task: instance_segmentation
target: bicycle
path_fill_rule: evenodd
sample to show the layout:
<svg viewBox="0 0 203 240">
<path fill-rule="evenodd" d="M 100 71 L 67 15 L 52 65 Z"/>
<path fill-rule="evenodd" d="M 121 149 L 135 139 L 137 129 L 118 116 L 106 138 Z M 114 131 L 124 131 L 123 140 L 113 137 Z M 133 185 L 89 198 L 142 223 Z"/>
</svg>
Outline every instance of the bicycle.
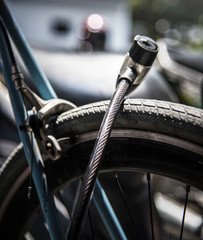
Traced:
<svg viewBox="0 0 203 240">
<path fill-rule="evenodd" d="M 50 233 L 52 239 L 65 239 L 65 233 L 69 228 L 68 224 L 72 221 L 77 224 L 70 226 L 68 239 L 78 239 L 84 224 L 86 223 L 84 237 L 94 236 L 93 226 L 98 227 L 92 220 L 95 214 L 95 206 L 107 230 L 106 232 L 102 226 L 102 231 L 97 238 L 126 239 L 132 238 L 145 239 L 149 237 L 158 239 L 160 233 L 156 231 L 154 211 L 151 188 L 151 177 L 156 178 L 154 174 L 160 175 L 181 181 L 186 184 L 186 195 L 180 239 L 182 239 L 186 208 L 190 186 L 196 187 L 202 191 L 203 129 L 203 114 L 202 110 L 178 104 L 153 100 L 129 99 L 124 100 L 120 96 L 120 103 L 116 106 L 119 110 L 111 132 L 111 136 L 107 134 L 109 138 L 102 161 L 102 166 L 95 171 L 100 171 L 99 178 L 104 187 L 116 183 L 124 203 L 129 220 L 125 222 L 125 217 L 118 215 L 118 220 L 113 210 L 117 206 L 115 201 L 110 204 L 105 193 L 108 189 L 103 190 L 99 181 L 95 183 L 97 172 L 87 198 L 86 206 L 81 210 L 80 202 L 82 185 L 80 178 L 89 179 L 85 166 L 91 167 L 89 161 L 95 142 L 99 141 L 98 132 L 103 118 L 111 104 L 107 101 L 86 105 L 78 108 L 72 103 L 58 99 L 31 54 L 5 4 L 2 0 L 0 3 L 1 29 L 0 50 L 1 54 L 1 65 L 14 109 L 21 139 L 23 143 L 11 155 L 1 168 L 0 177 L 0 210 L 1 236 L 11 239 L 32 238 L 31 234 L 35 227 L 36 213 L 39 209 L 39 200 L 44 215 L 45 221 L 42 217 L 42 223 L 48 230 L 44 234 Z M 119 76 L 117 85 L 121 84 L 122 96 L 127 89 L 126 83 L 136 80 L 138 85 L 143 78 L 140 73 L 144 75 L 152 64 L 158 50 L 156 43 L 148 38 L 137 36 L 131 49 L 125 60 Z M 144 223 L 142 213 L 137 220 L 135 210 L 126 203 L 136 201 L 125 199 L 132 194 L 124 192 L 129 184 L 128 178 L 134 171 L 138 189 L 145 184 L 149 193 L 149 214 L 147 218 L 151 218 L 142 229 L 141 236 L 139 231 L 140 223 Z M 26 86 L 16 64 L 4 26 L 6 28 L 19 50 L 29 71 L 37 83 L 41 96 L 45 99 L 56 98 L 52 100 L 42 100 Z M 80 218 L 89 215 L 89 223 L 81 221 L 75 213 L 78 209 L 82 211 Z M 76 196 L 71 205 L 65 194 L 67 190 Z M 35 108 L 25 114 L 22 103 L 27 107 L 31 103 Z M 92 207 L 88 210 L 94 187 L 96 183 Z M 35 190 L 30 183 L 30 170 L 35 184 Z M 143 175 L 138 172 L 146 173 L 147 185 L 143 180 Z M 138 50 L 144 52 L 141 56 L 137 53 L 137 47 L 140 43 Z M 199 221 L 197 231 L 201 229 L 202 221 Z M 113 175 L 113 180 L 105 184 L 106 179 L 109 179 Z M 58 213 L 62 223 L 66 220 L 64 226 L 60 224 Z M 29 188 L 28 197 L 24 190 Z M 137 210 L 138 210 L 140 202 L 138 198 Z M 140 189 L 135 193 L 143 193 Z M 132 224 L 132 231 L 128 226 Z M 25 155 L 22 149 L 24 145 Z M 110 188 L 110 192 L 116 189 Z M 109 199 L 113 197 L 108 195 Z"/>
</svg>

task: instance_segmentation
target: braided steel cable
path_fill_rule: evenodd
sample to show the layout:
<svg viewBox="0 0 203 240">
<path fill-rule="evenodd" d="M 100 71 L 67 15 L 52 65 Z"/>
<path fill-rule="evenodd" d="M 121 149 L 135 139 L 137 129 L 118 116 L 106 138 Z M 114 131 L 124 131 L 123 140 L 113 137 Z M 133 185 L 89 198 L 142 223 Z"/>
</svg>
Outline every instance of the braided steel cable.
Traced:
<svg viewBox="0 0 203 240">
<path fill-rule="evenodd" d="M 105 151 L 105 148 L 107 144 L 115 118 L 124 98 L 126 92 L 129 86 L 129 81 L 123 78 L 119 83 L 113 96 L 110 103 L 101 125 L 92 155 L 91 155 L 89 163 L 83 178 L 83 183 L 81 189 L 81 193 L 80 193 L 71 224 L 69 229 L 68 240 L 74 239 L 75 240 L 79 239 L 82 230 L 84 225 L 85 219 L 92 195 L 95 185 L 97 176 L 102 162 L 102 157 Z"/>
</svg>

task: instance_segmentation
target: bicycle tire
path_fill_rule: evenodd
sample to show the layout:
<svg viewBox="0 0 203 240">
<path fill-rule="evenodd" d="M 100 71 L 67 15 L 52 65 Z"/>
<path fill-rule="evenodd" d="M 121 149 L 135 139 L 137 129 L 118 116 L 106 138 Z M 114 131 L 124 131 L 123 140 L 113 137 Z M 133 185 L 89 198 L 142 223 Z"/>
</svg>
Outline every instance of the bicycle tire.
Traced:
<svg viewBox="0 0 203 240">
<path fill-rule="evenodd" d="M 203 188 L 203 111 L 192 107 L 166 102 L 154 100 L 128 99 L 124 102 L 117 116 L 101 169 L 102 171 L 117 170 L 134 170 L 154 173 L 172 178 L 178 180 L 202 190 Z M 65 152 L 60 160 L 56 161 L 49 160 L 45 162 L 48 179 L 48 185 L 51 191 L 56 191 L 61 188 L 68 182 L 72 181 L 83 174 L 90 156 L 94 142 L 97 136 L 97 132 L 100 124 L 108 105 L 108 101 L 96 103 L 87 105 L 71 110 L 62 114 L 47 124 L 47 133 L 53 135 L 58 139 L 63 139 L 63 145 Z M 3 165 L 0 171 L 0 235 L 9 237 L 7 239 L 19 239 L 28 225 L 30 217 L 35 214 L 39 206 L 36 194 L 34 193 L 31 201 L 27 199 L 26 193 L 26 189 L 28 182 L 29 171 L 21 145 L 14 152 Z M 16 207 L 17 203 L 21 205 Z"/>
</svg>

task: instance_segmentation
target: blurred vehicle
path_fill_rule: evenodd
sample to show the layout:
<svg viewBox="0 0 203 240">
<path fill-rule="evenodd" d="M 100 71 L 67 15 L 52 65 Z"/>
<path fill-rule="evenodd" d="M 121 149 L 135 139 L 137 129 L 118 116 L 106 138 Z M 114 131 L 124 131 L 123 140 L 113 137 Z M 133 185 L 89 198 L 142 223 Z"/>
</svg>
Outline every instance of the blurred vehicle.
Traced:
<svg viewBox="0 0 203 240">
<path fill-rule="evenodd" d="M 156 64 L 158 68 L 167 82 L 172 86 L 178 97 L 180 102 L 185 104 L 194 106 L 199 107 L 203 107 L 203 101 L 202 97 L 203 91 L 203 56 L 202 52 L 197 51 L 189 45 L 181 43 L 180 41 L 164 38 L 163 39 L 159 39 L 158 43 L 160 48 L 160 51 L 157 60 Z"/>
</svg>

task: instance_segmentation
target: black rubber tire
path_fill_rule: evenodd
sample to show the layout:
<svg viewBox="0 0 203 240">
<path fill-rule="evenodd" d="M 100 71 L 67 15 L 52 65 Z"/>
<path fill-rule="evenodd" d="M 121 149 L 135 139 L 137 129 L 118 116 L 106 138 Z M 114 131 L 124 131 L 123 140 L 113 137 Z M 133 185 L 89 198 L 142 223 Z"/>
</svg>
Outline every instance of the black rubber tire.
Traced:
<svg viewBox="0 0 203 240">
<path fill-rule="evenodd" d="M 123 104 L 121 109 L 118 114 L 113 128 L 137 129 L 141 129 L 158 132 L 193 141 L 198 143 L 203 144 L 202 134 L 203 134 L 203 114 L 202 110 L 184 105 L 163 101 L 140 99 L 126 99 Z M 101 123 L 101 120 L 105 113 L 109 103 L 109 101 L 103 101 L 105 102 L 100 102 L 83 106 L 62 114 L 58 117 L 50 129 L 53 129 L 54 133 L 52 132 L 56 137 L 69 136 L 85 132 L 97 130 Z"/>
<path fill-rule="evenodd" d="M 184 182 L 202 190 L 203 188 L 203 111 L 199 109 L 172 103 L 152 100 L 125 100 L 115 122 L 112 134 L 102 165 L 102 170 L 118 170 L 123 169 L 150 172 L 173 178 Z M 56 161 L 46 160 L 46 168 L 49 188 L 53 191 L 60 189 L 67 183 L 75 179 L 83 174 L 90 156 L 96 136 L 97 131 L 108 105 L 108 101 L 105 101 L 77 108 L 62 114 L 53 121 L 47 125 L 47 132 L 58 138 L 68 137 L 63 146 L 67 145 L 67 149 L 60 160 Z M 19 239 L 22 233 L 29 223 L 29 218 L 34 214 L 38 207 L 38 202 L 36 194 L 34 193 L 31 201 L 27 199 L 27 192 L 29 169 L 27 166 L 24 154 L 21 146 L 19 146 L 4 164 L 0 171 L 0 236 L 9 239 Z"/>
</svg>

